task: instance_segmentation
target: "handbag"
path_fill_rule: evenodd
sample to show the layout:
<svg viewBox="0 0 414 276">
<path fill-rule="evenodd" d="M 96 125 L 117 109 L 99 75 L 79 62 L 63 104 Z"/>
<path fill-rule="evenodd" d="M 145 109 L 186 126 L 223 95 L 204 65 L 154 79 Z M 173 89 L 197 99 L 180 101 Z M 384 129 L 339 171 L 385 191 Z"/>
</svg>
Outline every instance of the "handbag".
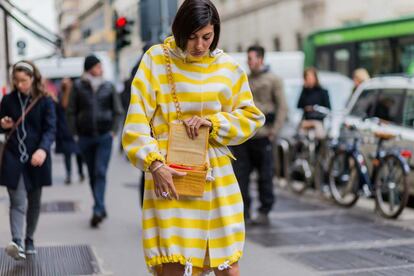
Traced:
<svg viewBox="0 0 414 276">
<path fill-rule="evenodd" d="M 0 174 L 1 172 L 2 165 L 4 153 L 5 152 L 5 148 L 13 133 L 17 130 L 18 126 L 22 123 L 23 119 L 27 116 L 32 109 L 39 100 L 41 97 L 40 95 L 33 100 L 24 112 L 18 119 L 9 132 L 4 135 L 4 140 L 2 141 L 0 141 Z"/>
<path fill-rule="evenodd" d="M 166 66 L 168 82 L 170 86 L 172 96 L 176 110 L 178 123 L 169 123 L 169 130 L 167 150 L 166 164 L 178 171 L 182 172 L 186 172 L 186 176 L 173 176 L 173 181 L 176 191 L 180 196 L 199 197 L 203 196 L 205 188 L 207 173 L 209 169 L 209 164 L 207 161 L 207 155 L 209 131 L 208 127 L 203 126 L 199 128 L 199 135 L 194 139 L 189 138 L 182 120 L 182 113 L 176 92 L 176 86 L 173 80 L 171 61 L 167 48 L 163 44 L 163 50 L 166 61 Z"/>
</svg>

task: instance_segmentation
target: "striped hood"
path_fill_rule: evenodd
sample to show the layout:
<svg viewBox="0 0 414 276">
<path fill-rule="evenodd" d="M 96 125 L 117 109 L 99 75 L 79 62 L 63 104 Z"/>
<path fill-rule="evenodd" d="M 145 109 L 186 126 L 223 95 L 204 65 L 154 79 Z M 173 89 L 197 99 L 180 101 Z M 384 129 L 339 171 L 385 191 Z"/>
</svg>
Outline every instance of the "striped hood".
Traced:
<svg viewBox="0 0 414 276">
<path fill-rule="evenodd" d="M 209 64 L 215 61 L 218 57 L 224 53 L 223 50 L 217 48 L 213 51 L 210 51 L 209 55 L 199 58 L 195 58 L 190 55 L 187 54 L 187 53 L 177 46 L 175 40 L 173 36 L 169 36 L 171 37 L 167 37 L 164 41 L 164 43 L 168 48 L 172 56 L 176 57 L 184 61 L 184 62 L 193 63 L 199 62 Z"/>
</svg>

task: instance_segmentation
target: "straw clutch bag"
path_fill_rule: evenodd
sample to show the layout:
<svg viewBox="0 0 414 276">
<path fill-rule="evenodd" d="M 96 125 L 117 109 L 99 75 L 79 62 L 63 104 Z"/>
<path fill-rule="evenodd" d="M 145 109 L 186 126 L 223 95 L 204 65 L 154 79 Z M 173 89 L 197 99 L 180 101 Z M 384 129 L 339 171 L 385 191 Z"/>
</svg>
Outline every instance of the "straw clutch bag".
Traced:
<svg viewBox="0 0 414 276">
<path fill-rule="evenodd" d="M 176 170 L 182 172 L 186 172 L 186 175 L 181 177 L 177 176 L 173 176 L 173 183 L 178 194 L 182 196 L 201 197 L 203 196 L 205 187 L 207 174 L 209 167 L 207 161 L 207 154 L 209 131 L 208 127 L 199 127 L 199 135 L 194 139 L 189 138 L 184 125 L 182 122 L 182 114 L 176 93 L 176 87 L 173 78 L 170 58 L 166 47 L 163 45 L 164 54 L 166 59 L 167 71 L 167 75 L 172 95 L 176 109 L 178 119 L 181 123 L 169 123 L 169 135 L 166 161 L 167 165 Z"/>
<path fill-rule="evenodd" d="M 206 162 L 206 157 L 208 142 L 208 127 L 201 127 L 199 130 L 199 136 L 193 140 L 189 138 L 186 132 L 184 124 L 170 123 L 168 147 L 166 164 L 178 171 L 186 172 L 186 175 L 181 177 L 177 176 L 173 176 L 173 182 L 176 190 L 179 195 L 184 196 L 202 197 L 204 192 L 208 168 L 208 164 Z"/>
</svg>

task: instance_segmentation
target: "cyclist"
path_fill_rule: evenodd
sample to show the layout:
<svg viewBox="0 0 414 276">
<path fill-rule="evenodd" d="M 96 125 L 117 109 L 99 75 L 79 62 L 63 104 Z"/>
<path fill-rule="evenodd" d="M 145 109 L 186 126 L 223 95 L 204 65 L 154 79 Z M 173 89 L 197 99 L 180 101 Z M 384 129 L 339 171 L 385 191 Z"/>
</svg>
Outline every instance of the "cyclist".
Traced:
<svg viewBox="0 0 414 276">
<path fill-rule="evenodd" d="M 316 68 L 311 67 L 304 70 L 304 83 L 303 87 L 297 106 L 298 108 L 303 109 L 304 113 L 299 127 L 299 131 L 306 131 L 312 127 L 315 131 L 315 137 L 317 140 L 321 140 L 325 138 L 325 131 L 323 127 L 323 120 L 326 115 L 314 109 L 315 104 L 316 105 L 324 107 L 331 109 L 330 101 L 328 91 L 320 86 Z"/>
</svg>

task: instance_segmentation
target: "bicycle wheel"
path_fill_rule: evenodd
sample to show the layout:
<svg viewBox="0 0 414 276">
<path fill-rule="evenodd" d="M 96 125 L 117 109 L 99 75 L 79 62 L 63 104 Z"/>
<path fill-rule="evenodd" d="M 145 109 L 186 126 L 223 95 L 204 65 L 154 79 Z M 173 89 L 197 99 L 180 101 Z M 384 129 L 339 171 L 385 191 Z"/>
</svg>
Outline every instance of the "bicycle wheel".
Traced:
<svg viewBox="0 0 414 276">
<path fill-rule="evenodd" d="M 289 169 L 289 175 L 287 179 L 289 188 L 295 193 L 300 194 L 302 194 L 307 188 L 310 184 L 309 182 L 311 177 L 309 165 L 307 161 L 303 159 L 295 159 Z"/>
<path fill-rule="evenodd" d="M 338 205 L 345 207 L 350 207 L 354 205 L 357 201 L 359 197 L 358 189 L 359 179 L 358 171 L 356 161 L 353 157 L 349 156 L 344 152 L 340 152 L 333 155 L 330 163 L 329 170 L 329 175 L 328 180 L 332 198 L 333 198 Z"/>
<path fill-rule="evenodd" d="M 322 198 L 329 199 L 331 198 L 331 195 L 329 185 L 329 161 L 331 160 L 333 153 L 326 144 L 323 144 L 318 154 L 314 170 L 314 176 L 315 190 Z"/>
<path fill-rule="evenodd" d="M 406 174 L 404 170 L 403 165 L 397 157 L 393 155 L 388 155 L 383 160 L 378 170 L 375 180 L 375 198 L 377 210 L 383 217 L 396 219 L 401 214 L 407 203 L 409 196 L 409 187 Z"/>
<path fill-rule="evenodd" d="M 317 194 L 323 198 L 328 199 L 332 198 L 331 197 L 330 188 L 329 189 L 328 170 L 328 165 L 325 165 L 329 162 L 325 160 L 318 160 L 316 163 L 314 171 L 314 176 L 315 190 Z"/>
<path fill-rule="evenodd" d="M 290 190 L 298 194 L 302 194 L 307 188 L 310 184 L 310 181 L 312 176 L 312 172 L 308 161 L 310 157 L 309 150 L 306 143 L 303 143 L 302 141 L 298 141 L 294 144 L 293 149 L 289 157 L 290 159 L 288 170 L 287 179 L 287 184 Z"/>
</svg>

